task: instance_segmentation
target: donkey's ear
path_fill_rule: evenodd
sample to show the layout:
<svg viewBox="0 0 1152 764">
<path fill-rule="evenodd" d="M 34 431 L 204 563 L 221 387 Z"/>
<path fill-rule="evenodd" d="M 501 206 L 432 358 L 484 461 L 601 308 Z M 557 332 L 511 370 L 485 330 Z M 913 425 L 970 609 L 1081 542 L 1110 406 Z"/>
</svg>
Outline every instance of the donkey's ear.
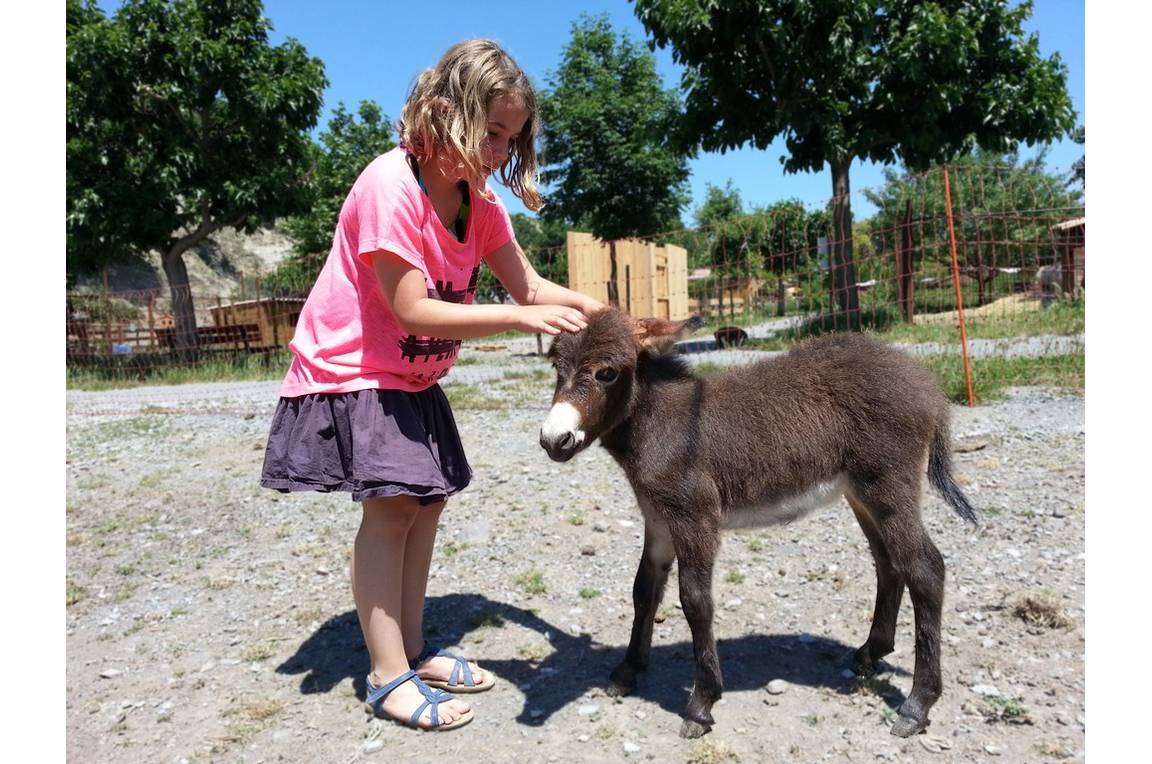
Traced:
<svg viewBox="0 0 1152 764">
<path fill-rule="evenodd" d="M 686 320 L 680 321 L 670 321 L 656 318 L 638 319 L 632 319 L 634 337 L 639 350 L 649 350 L 661 353 L 666 350 L 685 333 L 699 328 L 705 322 L 698 316 L 694 316 Z"/>
</svg>

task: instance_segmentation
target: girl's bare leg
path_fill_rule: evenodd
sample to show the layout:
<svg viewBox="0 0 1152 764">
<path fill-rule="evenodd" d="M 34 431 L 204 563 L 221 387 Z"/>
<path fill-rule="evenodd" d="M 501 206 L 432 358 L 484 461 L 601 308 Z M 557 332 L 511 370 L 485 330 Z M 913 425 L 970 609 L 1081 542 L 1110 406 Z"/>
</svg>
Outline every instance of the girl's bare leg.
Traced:
<svg viewBox="0 0 1152 764">
<path fill-rule="evenodd" d="M 371 662 L 371 681 L 376 686 L 381 686 L 409 670 L 401 627 L 406 588 L 413 586 L 423 591 L 425 579 L 410 581 L 405 576 L 406 549 L 411 531 L 422 508 L 414 497 L 366 498 L 362 505 L 362 521 L 354 544 L 351 565 L 352 591 Z M 392 718 L 407 720 L 424 699 L 414 684 L 408 681 L 385 697 L 382 708 Z M 469 705 L 458 699 L 440 704 L 438 712 L 444 723 L 454 721 L 469 709 Z M 430 726 L 430 709 L 426 709 L 420 720 L 421 726 Z"/>
<path fill-rule="evenodd" d="M 409 532 L 404 563 L 404 577 L 405 583 L 402 608 L 403 617 L 401 626 L 407 658 L 414 659 L 423 649 L 423 617 L 426 588 L 439 518 L 446 503 L 441 503 L 421 507 Z M 421 665 L 419 671 L 421 678 L 442 681 L 449 681 L 455 663 L 453 659 L 445 657 L 430 660 Z M 468 662 L 474 681 L 478 685 L 486 681 L 486 673 L 474 663 Z M 462 675 L 457 681 L 463 682 Z"/>
</svg>

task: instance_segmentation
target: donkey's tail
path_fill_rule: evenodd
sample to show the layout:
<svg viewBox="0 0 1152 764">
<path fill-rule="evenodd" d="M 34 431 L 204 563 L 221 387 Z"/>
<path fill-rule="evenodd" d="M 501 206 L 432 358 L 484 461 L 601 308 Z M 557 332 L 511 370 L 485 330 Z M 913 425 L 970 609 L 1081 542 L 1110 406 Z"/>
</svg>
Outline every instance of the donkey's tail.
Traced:
<svg viewBox="0 0 1152 764">
<path fill-rule="evenodd" d="M 973 507 L 953 479 L 951 465 L 951 441 L 948 423 L 945 418 L 938 425 L 930 447 L 928 467 L 928 479 L 949 505 L 964 519 L 974 524 L 979 524 Z"/>
</svg>

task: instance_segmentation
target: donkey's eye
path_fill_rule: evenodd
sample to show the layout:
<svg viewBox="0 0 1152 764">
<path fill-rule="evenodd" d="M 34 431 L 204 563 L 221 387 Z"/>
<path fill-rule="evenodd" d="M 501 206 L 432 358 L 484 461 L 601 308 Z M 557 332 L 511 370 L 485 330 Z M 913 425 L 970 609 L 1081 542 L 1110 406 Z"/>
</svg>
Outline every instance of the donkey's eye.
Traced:
<svg viewBox="0 0 1152 764">
<path fill-rule="evenodd" d="M 595 379 L 600 382 L 605 384 L 613 382 L 618 376 L 617 371 L 611 368 L 601 368 L 595 372 Z"/>
</svg>

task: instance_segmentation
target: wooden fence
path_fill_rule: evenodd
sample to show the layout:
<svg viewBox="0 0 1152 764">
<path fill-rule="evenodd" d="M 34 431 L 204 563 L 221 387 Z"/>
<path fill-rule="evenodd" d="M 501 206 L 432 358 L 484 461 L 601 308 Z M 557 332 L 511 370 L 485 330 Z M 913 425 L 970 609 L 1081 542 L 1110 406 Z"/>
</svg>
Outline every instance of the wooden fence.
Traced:
<svg viewBox="0 0 1152 764">
<path fill-rule="evenodd" d="M 672 245 L 660 247 L 650 243 L 633 240 L 603 242 L 586 233 L 568 231 L 567 235 L 568 287 L 606 303 L 614 302 L 634 316 L 677 320 L 689 317 L 687 278 L 687 253 L 685 249 Z M 615 258 L 615 278 L 612 271 L 613 254 Z"/>
</svg>

